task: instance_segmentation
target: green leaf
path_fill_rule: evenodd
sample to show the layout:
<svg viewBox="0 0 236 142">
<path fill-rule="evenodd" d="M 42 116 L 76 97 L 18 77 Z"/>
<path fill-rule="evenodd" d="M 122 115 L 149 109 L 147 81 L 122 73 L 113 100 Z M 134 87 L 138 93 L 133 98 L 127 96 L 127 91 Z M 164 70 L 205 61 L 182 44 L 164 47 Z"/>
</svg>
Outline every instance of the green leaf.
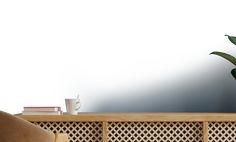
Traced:
<svg viewBox="0 0 236 142">
<path fill-rule="evenodd" d="M 209 53 L 212 54 L 217 55 L 227 60 L 233 64 L 236 65 L 236 58 L 231 55 L 230 55 L 226 53 L 220 52 L 214 51 L 216 52 Z"/>
<path fill-rule="evenodd" d="M 227 35 L 224 36 L 227 36 L 230 41 L 235 45 L 236 45 L 236 37 Z"/>
<path fill-rule="evenodd" d="M 232 69 L 231 73 L 235 80 L 236 78 L 236 68 L 234 69 Z"/>
</svg>

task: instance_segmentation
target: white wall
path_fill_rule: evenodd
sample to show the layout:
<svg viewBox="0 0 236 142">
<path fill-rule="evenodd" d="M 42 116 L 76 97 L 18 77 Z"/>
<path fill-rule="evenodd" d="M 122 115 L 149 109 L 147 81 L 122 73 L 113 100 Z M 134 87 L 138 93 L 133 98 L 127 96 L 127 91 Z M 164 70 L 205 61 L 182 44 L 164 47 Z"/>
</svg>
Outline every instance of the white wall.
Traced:
<svg viewBox="0 0 236 142">
<path fill-rule="evenodd" d="M 163 1 L 151 0 L 121 0 L 117 1 L 105 0 L 68 1 L 56 0 L 42 0 L 38 1 L 26 0 L 19 1 L 15 0 L 8 0 L 0 2 L 0 110 L 15 113 L 21 112 L 24 106 L 39 106 L 58 105 L 64 108 L 64 98 L 74 97 L 79 91 L 82 103 L 81 111 L 222 111 L 227 110 L 229 106 L 225 106 L 230 99 L 223 99 L 225 94 L 233 94 L 235 83 L 229 72 L 233 66 L 217 56 L 209 56 L 210 51 L 219 50 L 229 52 L 236 51 L 223 34 L 236 35 L 235 0 L 197 0 L 193 1 L 185 0 L 167 0 Z"/>
</svg>

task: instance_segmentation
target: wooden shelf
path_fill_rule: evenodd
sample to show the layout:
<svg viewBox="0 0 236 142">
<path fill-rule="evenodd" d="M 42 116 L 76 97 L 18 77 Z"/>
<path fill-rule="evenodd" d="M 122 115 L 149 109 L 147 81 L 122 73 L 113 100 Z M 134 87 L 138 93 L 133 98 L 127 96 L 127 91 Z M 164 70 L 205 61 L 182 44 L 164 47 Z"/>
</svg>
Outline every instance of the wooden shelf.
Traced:
<svg viewBox="0 0 236 142">
<path fill-rule="evenodd" d="M 188 142 L 192 141 L 197 142 L 217 142 L 215 141 L 227 142 L 236 141 L 236 113 L 80 113 L 77 115 L 33 115 L 19 115 L 17 116 L 29 121 L 47 130 L 57 133 L 67 133 L 69 137 L 70 142 L 76 142 L 80 141 L 87 142 L 148 142 L 155 142 L 159 141 L 164 142 Z"/>
<path fill-rule="evenodd" d="M 213 121 L 216 122 L 228 121 L 226 122 L 236 121 L 236 113 L 80 113 L 77 115 L 21 115 L 17 116 L 20 117 L 29 121 L 55 121 L 53 122 L 60 121 L 90 121 L 95 122 L 93 121 L 107 122 L 111 121 L 124 122 L 128 121 L 137 122 L 153 122 L 157 121 L 168 122 L 176 122 L 180 121 L 185 122 L 189 122 L 193 121 L 198 122 L 205 122 L 203 121 L 209 122 Z"/>
</svg>

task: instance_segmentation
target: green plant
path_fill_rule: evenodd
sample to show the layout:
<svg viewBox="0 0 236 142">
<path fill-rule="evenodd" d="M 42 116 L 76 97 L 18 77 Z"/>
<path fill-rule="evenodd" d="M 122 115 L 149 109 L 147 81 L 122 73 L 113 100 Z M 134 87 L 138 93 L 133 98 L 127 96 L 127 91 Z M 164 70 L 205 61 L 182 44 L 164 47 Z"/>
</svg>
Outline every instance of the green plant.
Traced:
<svg viewBox="0 0 236 142">
<path fill-rule="evenodd" d="M 232 64 L 236 66 L 236 58 L 233 56 L 229 54 L 223 52 L 215 51 L 209 54 L 212 54 L 217 55 L 227 60 L 232 63 Z M 224 36 L 227 36 L 230 41 L 235 45 L 236 45 L 236 37 L 227 35 Z M 235 80 L 236 78 L 236 68 L 235 68 L 231 70 L 231 73 Z"/>
</svg>

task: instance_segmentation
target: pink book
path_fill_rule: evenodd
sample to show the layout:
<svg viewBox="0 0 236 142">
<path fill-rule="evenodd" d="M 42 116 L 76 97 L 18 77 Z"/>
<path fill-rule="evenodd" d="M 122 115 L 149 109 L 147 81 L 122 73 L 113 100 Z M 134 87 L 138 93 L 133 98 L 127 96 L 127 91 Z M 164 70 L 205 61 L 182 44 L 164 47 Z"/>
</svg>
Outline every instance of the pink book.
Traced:
<svg viewBox="0 0 236 142">
<path fill-rule="evenodd" d="M 23 110 L 22 115 L 62 115 L 62 112 L 60 111 L 24 111 Z"/>
<path fill-rule="evenodd" d="M 26 106 L 28 107 L 24 107 L 24 111 L 45 111 L 43 112 L 48 111 L 61 111 L 61 107 L 57 106 Z"/>
</svg>

